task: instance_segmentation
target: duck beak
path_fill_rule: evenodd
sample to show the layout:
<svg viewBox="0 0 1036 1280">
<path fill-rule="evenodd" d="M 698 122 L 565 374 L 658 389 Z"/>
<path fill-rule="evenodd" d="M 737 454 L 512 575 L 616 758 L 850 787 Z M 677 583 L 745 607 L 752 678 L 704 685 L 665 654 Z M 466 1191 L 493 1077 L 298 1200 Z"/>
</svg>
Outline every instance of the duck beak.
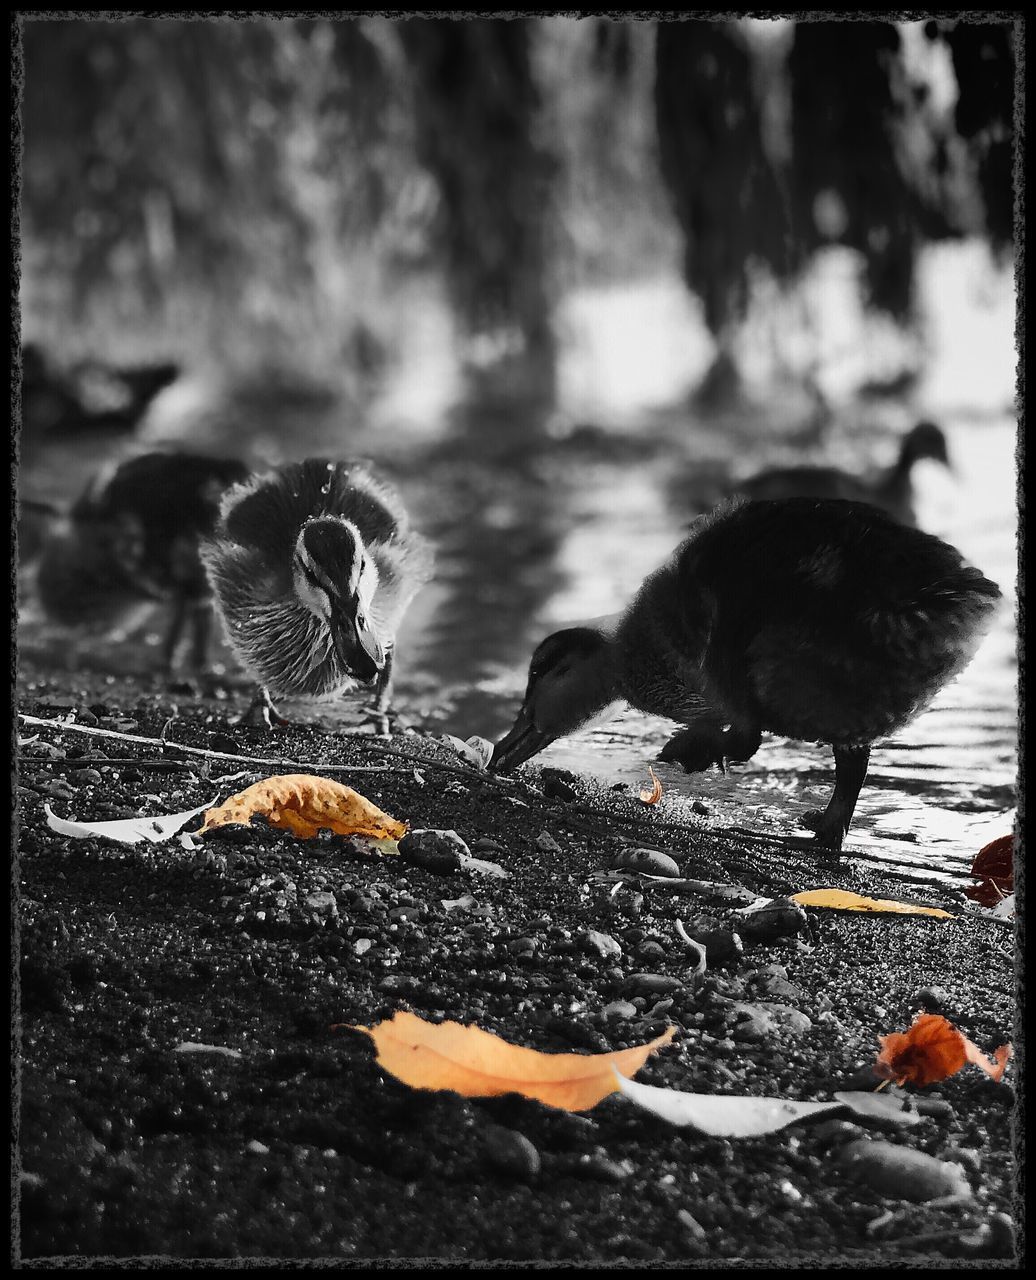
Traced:
<svg viewBox="0 0 1036 1280">
<path fill-rule="evenodd" d="M 512 729 L 495 747 L 489 766 L 489 772 L 506 774 L 544 749 L 554 740 L 554 736 L 537 728 L 527 706 L 523 706 Z"/>
<path fill-rule="evenodd" d="M 384 668 L 386 657 L 383 645 L 363 613 L 346 611 L 331 620 L 331 630 L 334 647 L 342 663 L 357 680 L 366 683 L 372 682 Z"/>
</svg>

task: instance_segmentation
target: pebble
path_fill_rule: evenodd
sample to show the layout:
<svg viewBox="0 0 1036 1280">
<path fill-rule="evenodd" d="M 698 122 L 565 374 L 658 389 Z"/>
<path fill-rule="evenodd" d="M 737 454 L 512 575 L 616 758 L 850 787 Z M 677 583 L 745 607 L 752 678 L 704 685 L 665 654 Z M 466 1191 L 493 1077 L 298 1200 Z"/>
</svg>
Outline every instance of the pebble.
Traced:
<svg viewBox="0 0 1036 1280">
<path fill-rule="evenodd" d="M 682 979 L 654 973 L 637 973 L 629 976 L 623 984 L 627 990 L 645 994 L 663 996 L 680 990 L 684 984 Z"/>
<path fill-rule="evenodd" d="M 539 1174 L 541 1167 L 540 1153 L 533 1143 L 521 1133 L 501 1126 L 493 1125 L 485 1133 L 484 1153 L 486 1160 L 493 1168 L 509 1177 L 522 1181 L 531 1181 Z"/>
<path fill-rule="evenodd" d="M 555 799 L 568 803 L 577 799 L 577 792 L 571 784 L 576 781 L 575 776 L 567 771 L 550 768 L 544 768 L 541 773 L 541 781 L 544 795 L 548 798 Z"/>
<path fill-rule="evenodd" d="M 619 1018 L 627 1020 L 636 1017 L 639 1012 L 638 1008 L 628 1001 L 619 999 L 611 1002 L 603 1008 L 601 1012 L 605 1018 Z"/>
<path fill-rule="evenodd" d="M 339 914 L 337 904 L 333 893 L 326 891 L 315 891 L 307 894 L 303 897 L 300 904 L 304 910 L 320 920 L 329 921 L 337 919 Z"/>
<path fill-rule="evenodd" d="M 548 832 L 544 830 L 537 837 L 535 843 L 540 850 L 551 853 L 561 853 L 561 847 L 553 837 Z"/>
<path fill-rule="evenodd" d="M 53 798 L 65 800 L 71 800 L 75 793 L 68 783 L 61 779 L 54 779 L 45 787 L 45 794 Z"/>
<path fill-rule="evenodd" d="M 936 987 L 928 987 L 917 990 L 910 998 L 910 1008 L 920 1009 L 933 1014 L 944 1014 L 951 1004 L 950 994 L 942 988 Z"/>
<path fill-rule="evenodd" d="M 523 937 L 506 942 L 506 949 L 509 954 L 530 954 L 535 951 L 537 945 L 535 939 L 528 937 Z"/>
<path fill-rule="evenodd" d="M 940 1160 L 915 1149 L 879 1140 L 859 1139 L 850 1143 L 838 1153 L 837 1161 L 855 1177 L 886 1198 L 907 1200 L 918 1203 L 946 1196 L 971 1197 L 972 1191 L 964 1170 L 959 1164 Z"/>
<path fill-rule="evenodd" d="M 702 1241 L 706 1239 L 706 1231 L 687 1209 L 679 1209 L 676 1216 L 687 1232 L 693 1239 Z"/>
<path fill-rule="evenodd" d="M 944 1099 L 919 1097 L 914 1099 L 915 1110 L 920 1114 L 942 1119 L 954 1116 L 954 1107 Z"/>
<path fill-rule="evenodd" d="M 785 1032 L 793 1036 L 805 1035 L 812 1027 L 812 1022 L 807 1015 L 788 1006 L 769 1002 L 748 1003 L 737 1001 L 733 1005 L 738 1019 L 731 1031 L 732 1039 L 744 1042 L 758 1041 L 780 1032 Z"/>
<path fill-rule="evenodd" d="M 473 852 L 478 853 L 494 852 L 498 853 L 502 853 L 506 851 L 505 846 L 492 838 L 484 837 L 480 837 L 471 847 Z"/>
<path fill-rule="evenodd" d="M 449 874 L 460 869 L 462 855 L 468 855 L 468 847 L 455 831 L 418 830 L 407 833 L 398 843 L 399 857 L 404 862 L 419 866 L 436 874 Z"/>
<path fill-rule="evenodd" d="M 601 1181 L 618 1183 L 629 1177 L 634 1171 L 632 1163 L 628 1160 L 614 1161 L 602 1152 L 579 1156 L 573 1165 L 572 1172 L 586 1178 Z"/>
<path fill-rule="evenodd" d="M 590 929 L 585 931 L 580 938 L 584 950 L 595 952 L 604 959 L 621 957 L 622 953 L 622 948 L 619 942 L 609 934 Z"/>
<path fill-rule="evenodd" d="M 680 869 L 675 860 L 668 855 L 654 850 L 638 848 L 620 852 L 612 862 L 612 869 L 625 868 L 648 874 L 671 878 L 680 878 Z"/>
<path fill-rule="evenodd" d="M 755 944 L 772 941 L 780 937 L 791 936 L 805 928 L 807 916 L 801 905 L 786 898 L 780 898 L 751 913 L 739 915 L 738 931 L 746 944 Z"/>
<path fill-rule="evenodd" d="M 261 1155 L 269 1154 L 269 1147 L 257 1140 L 252 1139 L 246 1146 L 246 1150 L 254 1154 Z"/>
<path fill-rule="evenodd" d="M 637 949 L 637 954 L 642 960 L 649 961 L 664 959 L 667 954 L 666 949 L 657 941 L 653 939 L 647 939 L 640 944 Z"/>
<path fill-rule="evenodd" d="M 835 1118 L 822 1121 L 810 1126 L 809 1132 L 825 1146 L 840 1146 L 852 1140 L 860 1137 L 863 1131 L 860 1126 L 844 1119 Z"/>
<path fill-rule="evenodd" d="M 77 723 L 90 727 L 96 726 L 100 723 L 97 715 L 87 708 L 81 708 L 76 711 L 75 715 Z"/>
<path fill-rule="evenodd" d="M 692 812 L 700 816 L 708 816 L 709 812 L 709 808 L 700 800 L 696 800 L 691 804 Z"/>
</svg>

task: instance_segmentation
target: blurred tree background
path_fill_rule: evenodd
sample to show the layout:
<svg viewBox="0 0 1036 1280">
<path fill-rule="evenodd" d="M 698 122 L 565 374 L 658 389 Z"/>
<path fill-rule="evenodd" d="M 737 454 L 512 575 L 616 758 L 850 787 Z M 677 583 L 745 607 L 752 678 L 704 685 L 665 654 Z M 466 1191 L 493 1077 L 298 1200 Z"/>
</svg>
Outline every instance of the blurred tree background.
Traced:
<svg viewBox="0 0 1036 1280">
<path fill-rule="evenodd" d="M 524 360 L 551 382 L 559 299 L 579 284 L 681 271 L 725 360 L 759 287 L 791 292 L 818 251 L 839 244 L 857 253 L 865 305 L 911 325 L 917 256 L 926 242 L 981 235 L 1003 259 L 1011 253 L 1015 28 L 1009 22 L 942 19 L 908 25 L 877 21 L 621 20 L 598 18 L 359 19 L 23 19 L 21 222 L 23 332 L 66 352 L 285 366 L 325 377 L 375 365 L 393 345 L 391 300 L 417 279 L 441 286 L 450 307 L 459 348 L 471 365 Z"/>
</svg>

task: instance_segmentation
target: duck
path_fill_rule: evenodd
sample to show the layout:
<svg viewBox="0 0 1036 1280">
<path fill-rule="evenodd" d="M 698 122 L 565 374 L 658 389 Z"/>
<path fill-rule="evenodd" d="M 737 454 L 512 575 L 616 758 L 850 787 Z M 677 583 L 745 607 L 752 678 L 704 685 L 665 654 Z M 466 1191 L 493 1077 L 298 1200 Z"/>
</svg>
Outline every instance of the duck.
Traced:
<svg viewBox="0 0 1036 1280">
<path fill-rule="evenodd" d="M 489 768 L 507 774 L 554 742 L 624 703 L 684 725 L 663 747 L 659 756 L 692 772 L 752 758 L 765 732 L 832 745 L 835 768 L 834 788 L 825 809 L 803 818 L 821 846 L 840 851 L 866 775 L 871 745 L 909 722 L 970 660 L 993 619 L 1002 592 L 950 544 L 899 522 L 873 505 L 837 499 L 792 498 L 777 500 L 732 500 L 701 519 L 663 566 L 648 577 L 624 611 L 594 625 L 564 629 L 545 638 L 532 654 L 524 700 L 511 730 L 495 746 Z"/>
<path fill-rule="evenodd" d="M 212 625 L 211 593 L 200 556 L 201 541 L 215 529 L 221 496 L 229 486 L 248 477 L 249 467 L 235 458 L 153 451 L 116 461 L 97 471 L 69 509 L 57 511 L 45 536 L 36 571 L 36 592 L 45 615 L 57 623 L 75 628 L 113 627 L 142 604 L 167 600 L 173 607 L 161 653 L 163 670 L 171 671 L 187 621 L 192 623 L 191 665 L 201 670 L 207 666 Z M 30 508 L 44 505 L 25 500 Z"/>
<path fill-rule="evenodd" d="M 873 478 L 856 475 L 839 468 L 826 466 L 800 466 L 765 470 L 735 485 L 732 492 L 751 499 L 775 499 L 793 497 L 840 499 L 865 502 L 883 509 L 903 524 L 916 526 L 912 473 L 915 463 L 929 458 L 951 469 L 945 434 L 937 423 L 922 419 L 903 437 L 896 462 Z"/>
<path fill-rule="evenodd" d="M 39 437 L 60 438 L 98 432 L 129 433 L 135 429 L 158 394 L 181 376 L 182 370 L 178 363 L 171 361 L 126 365 L 115 364 L 95 358 L 85 359 L 61 369 L 39 343 L 28 341 L 21 347 L 21 422 L 23 438 L 29 440 Z"/>
<path fill-rule="evenodd" d="M 397 627 L 416 592 L 431 578 L 431 545 L 412 527 L 400 495 L 364 461 L 308 458 L 250 478 L 226 492 L 215 534 L 202 547 L 202 556 L 226 637 L 242 666 L 254 677 L 260 689 L 239 722 L 273 726 L 284 723 L 273 697 L 331 697 L 373 686 L 375 715 L 383 717 L 389 705 Z"/>
</svg>

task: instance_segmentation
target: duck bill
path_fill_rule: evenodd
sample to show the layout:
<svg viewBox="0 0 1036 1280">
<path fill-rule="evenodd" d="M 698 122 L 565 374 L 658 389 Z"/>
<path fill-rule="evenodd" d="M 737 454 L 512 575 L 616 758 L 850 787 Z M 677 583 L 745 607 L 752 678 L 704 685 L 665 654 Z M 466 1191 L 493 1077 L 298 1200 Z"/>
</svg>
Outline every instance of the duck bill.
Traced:
<svg viewBox="0 0 1036 1280">
<path fill-rule="evenodd" d="M 357 618 L 345 616 L 334 619 L 331 627 L 334 646 L 339 659 L 351 675 L 362 683 L 370 683 L 378 676 L 385 664 L 385 653 L 379 639 L 370 626 Z"/>
<path fill-rule="evenodd" d="M 554 736 L 537 728 L 530 713 L 524 707 L 510 732 L 495 746 L 488 770 L 494 773 L 508 773 L 544 749 L 554 740 Z"/>
</svg>

